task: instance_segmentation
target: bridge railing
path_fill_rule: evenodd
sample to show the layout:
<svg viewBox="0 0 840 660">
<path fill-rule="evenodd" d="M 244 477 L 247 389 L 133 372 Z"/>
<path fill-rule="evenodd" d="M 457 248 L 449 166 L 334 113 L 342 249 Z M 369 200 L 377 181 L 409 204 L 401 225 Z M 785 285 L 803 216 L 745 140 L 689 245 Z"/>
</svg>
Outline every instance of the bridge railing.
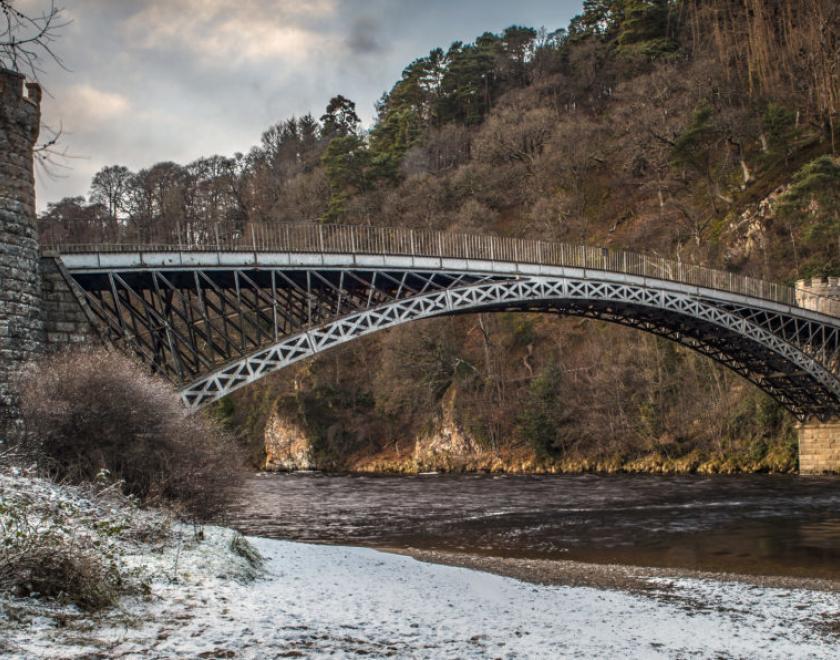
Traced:
<svg viewBox="0 0 840 660">
<path fill-rule="evenodd" d="M 784 285 L 674 260 L 620 250 L 537 240 L 489 235 L 474 235 L 418 229 L 356 225 L 279 224 L 275 225 L 250 225 L 243 231 L 221 232 L 217 227 L 185 230 L 178 228 L 169 235 L 94 243 L 67 243 L 46 238 L 42 248 L 60 253 L 125 252 L 228 252 L 232 251 L 334 253 L 454 258 L 595 269 L 666 280 L 745 295 L 840 316 L 840 300 L 825 297 Z"/>
</svg>

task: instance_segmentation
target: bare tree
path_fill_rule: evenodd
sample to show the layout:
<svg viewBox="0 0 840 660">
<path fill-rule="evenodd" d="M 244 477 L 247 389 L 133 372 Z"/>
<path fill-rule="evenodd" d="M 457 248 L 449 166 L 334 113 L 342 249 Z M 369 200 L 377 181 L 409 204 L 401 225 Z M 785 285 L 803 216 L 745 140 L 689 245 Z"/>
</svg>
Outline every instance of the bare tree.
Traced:
<svg viewBox="0 0 840 660">
<path fill-rule="evenodd" d="M 128 196 L 132 174 L 125 166 L 116 165 L 105 167 L 98 171 L 92 180 L 90 194 L 90 202 L 102 204 L 107 209 L 109 216 L 115 219 L 119 219 L 121 213 L 125 211 L 128 204 Z"/>
<path fill-rule="evenodd" d="M 39 15 L 27 15 L 14 6 L 16 0 L 0 0 L 0 66 L 27 74 L 36 79 L 42 71 L 39 63 L 45 58 L 50 59 L 63 67 L 62 61 L 53 49 L 52 45 L 61 29 L 68 25 L 69 21 L 63 20 L 63 10 L 52 1 Z"/>
<path fill-rule="evenodd" d="M 27 14 L 15 8 L 16 0 L 0 0 L 0 67 L 17 71 L 37 80 L 43 70 L 40 65 L 43 60 L 51 60 L 63 68 L 63 62 L 53 49 L 52 45 L 61 30 L 70 23 L 63 18 L 63 9 L 56 6 L 54 0 L 46 4 L 40 14 Z M 60 143 L 63 133 L 63 127 L 54 128 L 44 124 L 42 128 L 47 137 L 34 150 L 35 161 L 49 178 L 60 178 L 59 172 L 68 169 L 66 161 L 72 157 Z"/>
</svg>

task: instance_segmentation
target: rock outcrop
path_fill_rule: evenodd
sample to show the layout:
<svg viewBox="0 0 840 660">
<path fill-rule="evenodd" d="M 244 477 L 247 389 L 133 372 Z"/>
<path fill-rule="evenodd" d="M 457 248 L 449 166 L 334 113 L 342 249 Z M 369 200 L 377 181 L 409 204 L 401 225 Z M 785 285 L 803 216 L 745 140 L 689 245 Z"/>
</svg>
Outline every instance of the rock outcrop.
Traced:
<svg viewBox="0 0 840 660">
<path fill-rule="evenodd" d="M 496 459 L 491 452 L 485 451 L 476 440 L 469 435 L 455 420 L 454 409 L 454 389 L 444 398 L 440 423 L 433 431 L 418 438 L 415 443 L 413 455 L 413 463 L 416 471 L 456 471 L 480 469 Z"/>
<path fill-rule="evenodd" d="M 305 432 L 296 424 L 281 416 L 275 410 L 270 417 L 266 425 L 264 433 L 265 458 L 264 469 L 272 471 L 287 471 L 308 470 L 317 468 L 312 456 L 312 449 L 310 441 Z"/>
<path fill-rule="evenodd" d="M 770 221 L 774 218 L 779 197 L 787 191 L 788 186 L 780 186 L 766 197 L 756 204 L 750 206 L 728 224 L 726 232 L 729 236 L 726 258 L 727 263 L 731 265 L 739 265 L 755 254 L 766 249 L 769 241 L 767 234 L 767 228 Z"/>
</svg>

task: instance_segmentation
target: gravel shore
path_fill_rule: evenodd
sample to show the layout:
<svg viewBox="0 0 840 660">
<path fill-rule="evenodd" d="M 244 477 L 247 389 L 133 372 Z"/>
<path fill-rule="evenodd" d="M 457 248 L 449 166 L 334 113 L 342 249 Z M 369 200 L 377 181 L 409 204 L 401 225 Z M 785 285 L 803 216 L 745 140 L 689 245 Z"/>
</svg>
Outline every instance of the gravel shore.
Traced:
<svg viewBox="0 0 840 660">
<path fill-rule="evenodd" d="M 840 593 L 840 581 L 826 579 L 789 576 L 769 576 L 706 572 L 677 568 L 640 567 L 612 564 L 601 564 L 562 560 L 534 559 L 487 556 L 475 554 L 414 548 L 392 548 L 386 547 L 379 550 L 413 557 L 418 560 L 437 564 L 467 568 L 513 578 L 536 584 L 613 589 L 637 593 L 652 592 L 661 592 L 668 580 L 673 578 L 707 580 L 718 582 L 736 582 L 748 586 L 779 589 L 803 589 L 823 592 Z"/>
</svg>

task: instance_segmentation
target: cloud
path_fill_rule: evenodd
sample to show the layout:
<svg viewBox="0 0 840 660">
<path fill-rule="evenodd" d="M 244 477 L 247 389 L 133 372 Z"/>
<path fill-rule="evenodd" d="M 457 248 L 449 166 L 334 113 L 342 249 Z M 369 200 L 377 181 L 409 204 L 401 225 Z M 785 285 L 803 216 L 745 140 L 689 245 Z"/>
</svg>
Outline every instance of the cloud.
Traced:
<svg viewBox="0 0 840 660">
<path fill-rule="evenodd" d="M 167 159 L 185 163 L 202 155 L 247 151 L 269 124 L 310 111 L 318 117 L 331 96 L 339 92 L 354 100 L 366 125 L 374 119 L 376 99 L 398 79 L 405 65 L 433 48 L 515 24 L 560 26 L 579 8 L 580 0 L 388 0 L 59 0 L 71 22 L 54 45 L 69 71 L 44 59 L 44 120 L 48 125 L 65 129 L 62 142 L 76 158 L 63 179 L 51 180 L 39 174 L 38 207 L 64 196 L 87 192 L 91 175 L 103 166 L 118 163 L 136 170 Z M 50 0 L 15 0 L 16 7 L 39 12 L 49 6 Z"/>
<path fill-rule="evenodd" d="M 61 107 L 62 113 L 75 118 L 83 118 L 87 121 L 103 121 L 117 118 L 127 113 L 132 108 L 128 98 L 120 94 L 100 89 L 88 84 L 78 84 L 70 87 L 63 91 Z"/>
<path fill-rule="evenodd" d="M 318 22 L 335 15 L 335 0 L 308 0 L 304 3 L 293 0 L 272 0 L 268 2 L 256 0 L 239 0 L 235 4 L 225 0 L 170 0 L 145 3 L 142 9 L 125 20 L 122 27 L 127 38 L 139 47 L 151 50 L 182 50 L 216 61 L 230 64 L 257 63 L 272 59 L 302 60 L 314 49 L 324 47 L 324 35 L 318 32 Z"/>
<path fill-rule="evenodd" d="M 380 37 L 384 31 L 378 21 L 370 17 L 362 16 L 354 20 L 351 26 L 350 32 L 345 41 L 348 48 L 355 54 L 369 54 L 381 52 L 385 49 Z"/>
</svg>

